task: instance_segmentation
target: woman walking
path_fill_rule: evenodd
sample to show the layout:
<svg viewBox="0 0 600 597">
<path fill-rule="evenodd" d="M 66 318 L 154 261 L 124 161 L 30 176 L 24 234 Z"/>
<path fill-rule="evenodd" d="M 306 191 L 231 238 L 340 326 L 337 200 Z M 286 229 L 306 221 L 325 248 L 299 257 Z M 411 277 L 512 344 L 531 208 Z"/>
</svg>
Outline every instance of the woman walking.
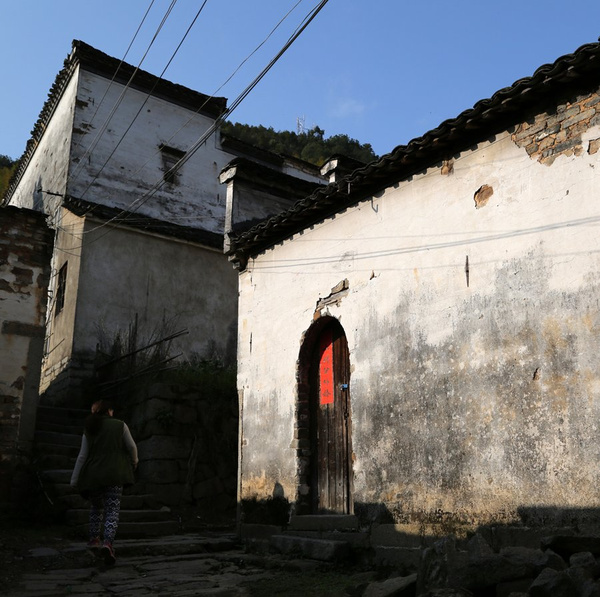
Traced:
<svg viewBox="0 0 600 597">
<path fill-rule="evenodd" d="M 71 479 L 71 486 L 76 487 L 81 495 L 91 502 L 89 525 L 89 537 L 88 548 L 99 551 L 106 564 L 114 564 L 116 560 L 113 545 L 118 526 L 121 498 L 124 486 L 128 486 L 134 483 L 134 471 L 138 462 L 137 447 L 126 424 L 121 420 L 113 418 L 114 411 L 110 402 L 105 400 L 99 400 L 92 405 L 92 414 L 86 418 L 81 447 Z"/>
</svg>

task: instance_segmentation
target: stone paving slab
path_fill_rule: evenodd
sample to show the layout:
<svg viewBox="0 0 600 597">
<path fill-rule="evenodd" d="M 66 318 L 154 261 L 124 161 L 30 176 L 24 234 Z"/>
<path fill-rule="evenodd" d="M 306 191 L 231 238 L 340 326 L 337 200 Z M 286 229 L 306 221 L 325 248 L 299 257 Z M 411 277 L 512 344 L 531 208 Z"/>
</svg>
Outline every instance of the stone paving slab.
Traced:
<svg viewBox="0 0 600 597">
<path fill-rule="evenodd" d="M 23 573 L 18 587 L 1 594 L 10 597 L 61 597 L 66 596 L 97 597 L 110 595 L 121 597 L 140 597 L 161 595 L 167 597 L 249 597 L 252 583 L 264 582 L 287 588 L 290 577 L 312 576 L 318 583 L 319 574 L 332 570 L 330 565 L 310 560 L 247 553 L 233 541 L 232 536 L 224 533 L 216 536 L 204 536 L 193 534 L 141 541 L 116 541 L 117 563 L 113 566 L 107 566 L 86 549 L 84 543 L 62 544 L 59 558 L 41 549 L 32 549 L 28 558 L 39 563 L 35 572 Z"/>
<path fill-rule="evenodd" d="M 90 567 L 62 568 L 23 575 L 19 588 L 8 593 L 7 597 L 38 597 L 72 595 L 91 597 L 98 595 L 162 595 L 176 597 L 213 595 L 223 597 L 244 597 L 249 593 L 240 585 L 250 579 L 263 578 L 269 574 L 264 568 L 249 565 L 244 559 L 246 555 L 239 548 L 222 551 L 226 545 L 232 547 L 231 537 L 218 537 L 179 536 L 156 541 L 116 543 L 117 563 L 111 567 L 105 566 L 102 560 L 97 559 L 80 544 L 73 544 L 65 548 L 71 555 L 92 563 Z M 52 556 L 43 549 L 35 549 L 30 552 L 30 557 L 42 558 Z M 183 551 L 172 555 L 161 555 L 172 550 L 176 552 Z"/>
</svg>

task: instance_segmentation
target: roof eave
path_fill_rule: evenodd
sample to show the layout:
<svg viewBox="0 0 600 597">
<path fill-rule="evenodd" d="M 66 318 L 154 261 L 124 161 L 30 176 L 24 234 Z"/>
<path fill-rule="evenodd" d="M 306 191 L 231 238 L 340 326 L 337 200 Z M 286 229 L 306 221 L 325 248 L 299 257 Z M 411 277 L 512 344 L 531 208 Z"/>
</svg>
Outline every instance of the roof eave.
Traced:
<svg viewBox="0 0 600 597">
<path fill-rule="evenodd" d="M 597 88 L 599 81 L 600 43 L 585 44 L 573 53 L 559 58 L 553 63 L 539 67 L 532 76 L 517 80 L 512 86 L 499 90 L 490 98 L 482 100 L 455 118 L 444 121 L 436 128 L 383 156 L 378 160 L 356 170 L 339 181 L 316 191 L 311 195 L 298 201 L 292 208 L 265 221 L 233 239 L 228 254 L 230 259 L 244 267 L 247 260 L 304 229 L 358 203 L 394 183 L 405 179 L 461 152 L 515 125 L 548 104 L 556 104 L 557 100 L 578 90 Z"/>
</svg>

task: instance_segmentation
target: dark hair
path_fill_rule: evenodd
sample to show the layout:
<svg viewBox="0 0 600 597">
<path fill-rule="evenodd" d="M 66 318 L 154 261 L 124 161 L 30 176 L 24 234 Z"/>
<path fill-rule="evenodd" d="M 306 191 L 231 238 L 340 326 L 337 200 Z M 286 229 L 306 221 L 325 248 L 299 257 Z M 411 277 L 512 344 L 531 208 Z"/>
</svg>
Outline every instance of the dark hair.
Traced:
<svg viewBox="0 0 600 597">
<path fill-rule="evenodd" d="M 93 436 L 97 434 L 100 430 L 103 418 L 107 416 L 109 410 L 113 409 L 112 403 L 108 400 L 98 400 L 92 404 L 92 413 L 86 418 L 84 428 L 86 435 Z"/>
</svg>

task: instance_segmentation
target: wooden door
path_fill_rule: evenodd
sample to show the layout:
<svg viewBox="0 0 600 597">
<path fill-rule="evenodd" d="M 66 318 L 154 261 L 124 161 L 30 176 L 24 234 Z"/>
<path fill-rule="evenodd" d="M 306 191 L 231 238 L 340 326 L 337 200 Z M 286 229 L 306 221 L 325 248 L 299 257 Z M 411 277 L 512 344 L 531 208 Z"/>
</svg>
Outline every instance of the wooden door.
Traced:
<svg viewBox="0 0 600 597">
<path fill-rule="evenodd" d="M 312 506 L 313 512 L 329 512 L 343 514 L 351 513 L 351 438 L 349 384 L 349 356 L 345 334 L 337 321 L 331 321 L 322 330 L 317 340 L 313 359 L 311 391 L 311 432 Z"/>
</svg>

